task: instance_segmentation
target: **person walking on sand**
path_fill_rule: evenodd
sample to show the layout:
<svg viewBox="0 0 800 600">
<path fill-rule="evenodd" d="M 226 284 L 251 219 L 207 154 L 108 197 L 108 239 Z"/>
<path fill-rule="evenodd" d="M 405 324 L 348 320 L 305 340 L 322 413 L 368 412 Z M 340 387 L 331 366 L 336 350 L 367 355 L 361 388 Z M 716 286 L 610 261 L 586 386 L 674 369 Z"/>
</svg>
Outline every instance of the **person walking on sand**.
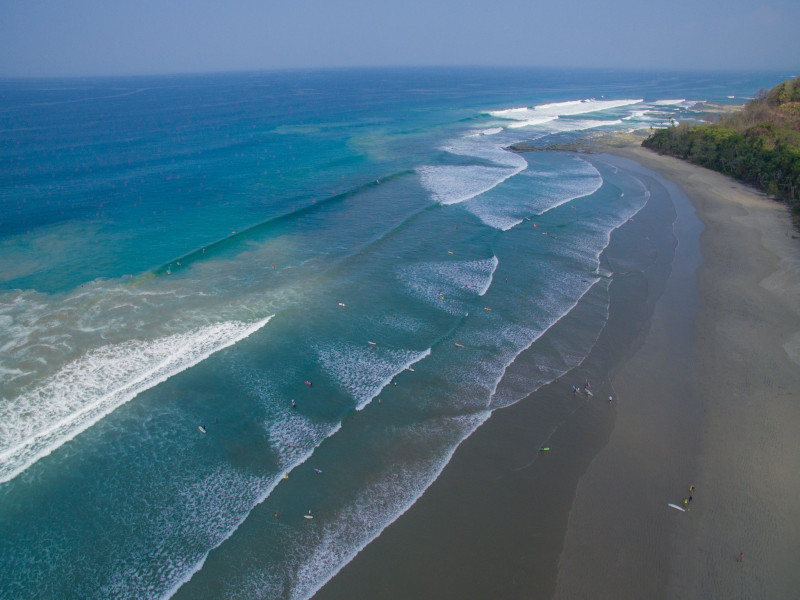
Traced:
<svg viewBox="0 0 800 600">
<path fill-rule="evenodd" d="M 737 558 L 737 563 L 741 563 L 743 560 L 743 552 L 740 552 L 739 556 Z"/>
</svg>

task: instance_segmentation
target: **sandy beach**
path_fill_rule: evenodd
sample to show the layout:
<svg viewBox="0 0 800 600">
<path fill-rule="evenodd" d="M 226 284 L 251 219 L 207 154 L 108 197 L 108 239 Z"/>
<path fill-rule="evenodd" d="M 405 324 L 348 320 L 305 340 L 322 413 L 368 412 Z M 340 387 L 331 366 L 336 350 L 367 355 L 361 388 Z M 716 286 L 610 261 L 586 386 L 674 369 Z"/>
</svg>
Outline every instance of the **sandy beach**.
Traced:
<svg viewBox="0 0 800 600">
<path fill-rule="evenodd" d="M 602 260 L 614 274 L 609 321 L 588 358 L 572 372 L 515 405 L 499 411 L 461 445 L 444 472 L 419 501 L 317 593 L 315 598 L 706 598 L 794 598 L 800 577 L 792 562 L 800 553 L 800 446 L 797 440 L 800 408 L 800 245 L 785 208 L 751 189 L 715 173 L 637 147 L 615 148 L 599 158 L 639 173 L 652 198 L 636 218 L 615 232 Z M 573 397 L 572 384 L 591 379 L 594 398 Z M 683 506 L 691 485 L 695 487 L 687 513 L 668 507 L 668 502 Z M 552 450 L 544 456 L 537 449 L 545 444 Z"/>
<path fill-rule="evenodd" d="M 699 238 L 703 261 L 695 276 L 699 306 L 689 339 L 681 332 L 686 324 L 676 322 L 681 285 L 672 285 L 684 265 L 679 247 L 674 271 L 656 310 L 645 343 L 612 379 L 621 401 L 612 438 L 579 482 L 560 561 L 556 598 L 787 598 L 796 597 L 800 577 L 793 561 L 800 553 L 800 444 L 797 437 L 800 421 L 800 331 L 800 245 L 785 208 L 751 189 L 713 172 L 639 148 L 614 151 L 662 174 L 685 193 L 705 228 Z M 690 484 L 696 486 L 688 514 L 666 508 L 667 501 L 682 505 Z"/>
</svg>

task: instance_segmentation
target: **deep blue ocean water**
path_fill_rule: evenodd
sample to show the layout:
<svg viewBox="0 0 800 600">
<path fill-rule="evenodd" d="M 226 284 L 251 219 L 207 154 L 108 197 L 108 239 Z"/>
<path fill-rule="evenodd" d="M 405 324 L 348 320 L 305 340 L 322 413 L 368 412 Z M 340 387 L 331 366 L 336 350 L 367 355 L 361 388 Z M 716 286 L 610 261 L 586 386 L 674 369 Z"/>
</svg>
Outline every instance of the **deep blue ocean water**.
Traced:
<svg viewBox="0 0 800 600">
<path fill-rule="evenodd" d="M 517 141 L 542 146 L 597 132 L 627 130 L 698 118 L 697 101 L 738 102 L 789 74 L 681 73 L 499 69 L 395 69 L 314 71 L 111 79 L 0 80 L 0 565 L 0 598 L 157 598 L 198 596 L 181 587 L 193 577 L 214 579 L 216 598 L 307 598 L 414 502 L 440 473 L 457 446 L 496 409 L 515 402 L 582 362 L 607 319 L 609 275 L 598 268 L 611 233 L 645 205 L 649 193 L 637 177 L 588 154 L 508 151 Z"/>
</svg>

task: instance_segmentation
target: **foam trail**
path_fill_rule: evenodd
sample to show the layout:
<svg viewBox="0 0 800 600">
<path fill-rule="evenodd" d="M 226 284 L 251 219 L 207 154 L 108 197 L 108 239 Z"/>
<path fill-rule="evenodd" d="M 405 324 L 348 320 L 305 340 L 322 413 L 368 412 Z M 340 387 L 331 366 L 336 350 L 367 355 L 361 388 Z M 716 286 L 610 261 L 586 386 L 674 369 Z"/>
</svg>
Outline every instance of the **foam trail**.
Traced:
<svg viewBox="0 0 800 600">
<path fill-rule="evenodd" d="M 483 296 L 491 283 L 493 274 L 497 267 L 498 259 L 493 256 L 486 259 L 469 261 L 425 262 L 405 266 L 396 270 L 396 276 L 402 284 L 413 296 L 454 315 L 460 315 L 469 308 L 463 302 L 469 299 L 464 290 Z"/>
<path fill-rule="evenodd" d="M 622 119 L 608 120 L 586 119 L 572 119 L 568 120 L 564 119 L 557 122 L 554 127 L 555 131 L 562 133 L 573 131 L 580 131 L 605 126 L 618 125 L 622 123 Z"/>
<path fill-rule="evenodd" d="M 480 296 L 484 296 L 491 286 L 493 281 L 493 277 L 498 265 L 499 265 L 499 261 L 496 256 L 492 256 L 492 267 L 490 275 L 488 280 L 486 284 L 478 294 Z"/>
<path fill-rule="evenodd" d="M 430 354 L 430 348 L 419 352 L 382 348 L 379 344 L 376 348 L 370 348 L 365 345 L 342 344 L 334 346 L 320 347 L 316 349 L 321 363 L 331 375 L 356 401 L 355 409 L 360 411 L 366 406 L 400 373 Z"/>
<path fill-rule="evenodd" d="M 218 351 L 237 343 L 263 327 L 273 316 L 249 323 L 233 321 L 214 324 L 183 334 L 177 334 L 151 342 L 131 341 L 99 348 L 68 364 L 42 385 L 0 405 L 0 484 L 10 480 L 142 392 L 199 363 Z"/>
<path fill-rule="evenodd" d="M 512 121 L 509 127 L 521 127 L 540 124 L 557 119 L 558 117 L 571 116 L 619 108 L 643 102 L 643 99 L 602 100 L 589 99 L 570 101 L 537 105 L 531 108 L 527 107 L 520 107 L 488 112 L 491 116 Z"/>
<path fill-rule="evenodd" d="M 425 166 L 418 169 L 424 187 L 430 191 L 435 201 L 446 205 L 460 203 L 485 193 L 523 170 L 522 168 L 512 170 L 496 167 L 472 166 L 459 166 L 429 167 Z"/>
<path fill-rule="evenodd" d="M 592 164 L 576 155 L 560 165 L 558 169 L 554 170 L 537 166 L 527 169 L 520 177 L 529 177 L 534 181 L 531 194 L 526 198 L 508 200 L 500 194 L 473 199 L 465 205 L 466 209 L 478 217 L 488 226 L 505 231 L 524 223 L 524 217 L 531 215 L 541 215 L 572 200 L 594 194 L 603 184 L 602 175 Z"/>
<path fill-rule="evenodd" d="M 261 504 L 268 498 L 283 479 L 283 472 L 291 473 L 294 469 L 303 464 L 313 455 L 315 451 L 324 440 L 336 434 L 341 428 L 341 422 L 333 427 L 316 442 L 313 447 L 301 455 L 293 462 L 283 466 L 278 475 L 271 479 L 269 483 L 253 502 L 249 510 L 245 511 L 233 526 L 228 529 L 199 559 L 160 596 L 161 600 L 167 600 L 176 594 L 179 588 L 190 581 L 193 575 L 201 571 L 211 551 L 217 548 L 233 535 L 245 521 L 255 507 Z"/>
<path fill-rule="evenodd" d="M 475 137 L 457 141 L 442 149 L 452 154 L 491 161 L 495 166 L 478 165 L 460 166 L 423 166 L 416 168 L 423 186 L 429 190 L 434 200 L 442 204 L 454 204 L 466 201 L 488 191 L 527 168 L 527 161 L 520 155 L 509 151 L 495 144 L 483 144 Z"/>
</svg>

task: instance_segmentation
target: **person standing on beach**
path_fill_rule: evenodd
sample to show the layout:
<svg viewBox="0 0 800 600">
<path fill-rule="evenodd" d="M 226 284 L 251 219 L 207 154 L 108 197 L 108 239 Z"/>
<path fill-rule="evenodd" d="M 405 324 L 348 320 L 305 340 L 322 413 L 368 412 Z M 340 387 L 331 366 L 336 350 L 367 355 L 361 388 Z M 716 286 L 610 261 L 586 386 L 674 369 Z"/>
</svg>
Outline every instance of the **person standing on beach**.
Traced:
<svg viewBox="0 0 800 600">
<path fill-rule="evenodd" d="M 737 563 L 739 563 L 743 562 L 743 552 L 740 552 L 739 556 L 737 558 Z"/>
</svg>

